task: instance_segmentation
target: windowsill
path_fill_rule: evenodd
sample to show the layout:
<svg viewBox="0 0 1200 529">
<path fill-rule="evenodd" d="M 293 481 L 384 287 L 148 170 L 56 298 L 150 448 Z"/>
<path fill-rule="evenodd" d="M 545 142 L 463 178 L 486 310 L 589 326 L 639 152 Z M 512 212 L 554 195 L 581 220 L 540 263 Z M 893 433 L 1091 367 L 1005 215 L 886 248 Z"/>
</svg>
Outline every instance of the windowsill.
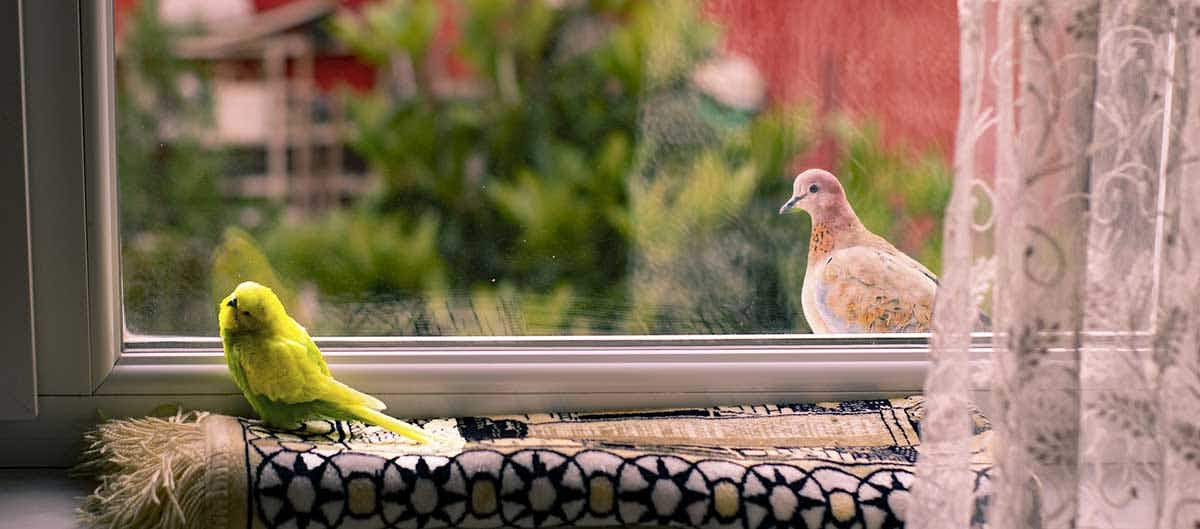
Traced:
<svg viewBox="0 0 1200 529">
<path fill-rule="evenodd" d="M 743 403 L 772 403 L 858 400 L 908 396 L 921 393 L 928 364 L 927 335 L 855 336 L 732 337 L 687 337 L 669 346 L 652 343 L 664 337 L 639 337 L 631 341 L 608 336 L 609 343 L 562 339 L 521 340 L 522 345 L 500 343 L 511 339 L 469 338 L 452 345 L 378 343 L 364 348 L 364 340 L 317 338 L 339 380 L 379 397 L 396 417 L 416 417 L 518 414 L 530 411 L 589 411 L 675 407 L 702 407 Z M 230 379 L 217 338 L 168 341 L 140 340 L 127 344 L 115 365 L 100 372 L 98 389 L 47 389 L 39 393 L 39 416 L 33 420 L 8 423 L 0 435 L 0 467 L 70 466 L 77 456 L 82 432 L 103 418 L 144 415 L 167 405 L 238 415 L 252 412 Z M 973 335 L 972 357 L 986 359 L 993 339 L 989 333 Z"/>
<path fill-rule="evenodd" d="M 594 409 L 646 406 L 705 405 L 728 399 L 743 401 L 769 400 L 785 395 L 812 401 L 909 395 L 921 391 L 927 366 L 928 348 L 925 335 L 861 336 L 534 338 L 469 338 L 440 341 L 338 338 L 317 339 L 336 377 L 347 384 L 379 396 L 400 414 L 427 415 L 516 412 L 534 402 L 539 409 L 580 406 Z M 114 368 L 97 390 L 96 395 L 236 395 L 217 339 L 172 339 L 131 341 Z M 424 400 L 442 405 L 413 404 Z"/>
</svg>

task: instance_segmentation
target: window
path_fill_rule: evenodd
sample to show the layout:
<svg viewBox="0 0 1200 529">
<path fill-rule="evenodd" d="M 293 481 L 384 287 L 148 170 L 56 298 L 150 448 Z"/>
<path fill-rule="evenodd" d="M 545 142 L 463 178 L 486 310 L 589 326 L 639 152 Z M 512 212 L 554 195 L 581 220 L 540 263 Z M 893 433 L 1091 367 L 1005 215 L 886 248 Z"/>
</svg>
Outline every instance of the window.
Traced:
<svg viewBox="0 0 1200 529">
<path fill-rule="evenodd" d="M 209 9 L 204 2 L 142 0 L 117 11 L 116 97 L 123 293 L 126 328 L 134 335 L 212 336 L 216 328 L 214 304 L 245 279 L 272 285 L 301 324 L 323 336 L 539 336 L 808 334 L 801 298 L 808 239 L 807 216 L 778 216 L 803 156 L 825 143 L 839 150 L 822 163 L 836 166 L 863 221 L 936 269 L 940 243 L 940 216 L 950 189 L 943 153 L 902 153 L 871 128 L 871 117 L 842 112 L 845 131 L 829 127 L 839 108 L 818 108 L 802 87 L 814 73 L 794 70 L 774 48 L 787 49 L 791 31 L 770 23 L 770 9 L 733 2 L 479 2 L 385 1 L 348 5 L 296 2 L 281 8 Z M 816 81 L 836 90 L 839 76 L 859 83 L 861 76 L 834 62 L 836 38 L 818 39 L 821 54 L 796 60 L 827 65 Z M 953 23 L 953 10 L 931 11 L 945 23 Z M 950 118 L 954 100 L 944 100 L 943 117 Z M 949 141 L 948 118 L 936 140 Z"/>
<path fill-rule="evenodd" d="M 207 9 L 208 29 L 184 0 L 123 3 L 22 3 L 24 27 L 67 27 L 67 31 L 23 33 L 38 394 L 45 421 L 86 421 L 100 405 L 109 413 L 144 413 L 163 401 L 236 412 L 245 407 L 226 375 L 213 318 L 215 296 L 250 277 L 277 286 L 294 314 L 312 329 L 340 379 L 381 396 L 397 414 L 422 415 L 843 398 L 918 392 L 924 377 L 926 335 L 809 335 L 798 297 L 809 231 L 807 215 L 778 216 L 799 166 L 829 166 L 841 177 L 864 223 L 936 270 L 954 106 L 954 5 L 898 14 L 731 2 L 530 2 L 489 11 L 474 3 L 382 0 L 335 7 L 323 2 L 223 3 L 234 10 Z M 824 30 L 857 17 L 893 17 L 853 48 Z M 946 52 L 908 60 L 904 38 Z M 946 26 L 947 42 L 935 43 L 919 27 Z M 921 84 L 908 78 L 931 70 L 939 72 Z"/>
</svg>

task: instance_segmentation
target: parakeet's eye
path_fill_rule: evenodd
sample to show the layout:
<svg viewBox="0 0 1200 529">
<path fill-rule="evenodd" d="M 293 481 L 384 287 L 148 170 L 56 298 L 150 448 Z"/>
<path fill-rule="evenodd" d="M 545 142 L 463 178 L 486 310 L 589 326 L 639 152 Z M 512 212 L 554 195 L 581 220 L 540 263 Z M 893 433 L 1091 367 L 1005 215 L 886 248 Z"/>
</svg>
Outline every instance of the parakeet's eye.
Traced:
<svg viewBox="0 0 1200 529">
<path fill-rule="evenodd" d="M 811 184 L 808 189 L 809 194 L 810 193 L 816 193 L 820 190 L 817 184 Z"/>
<path fill-rule="evenodd" d="M 242 311 L 242 315 L 246 316 L 250 316 L 252 314 L 248 311 Z"/>
<path fill-rule="evenodd" d="M 237 307 L 237 298 L 233 298 L 228 301 L 227 305 L 232 308 L 236 309 Z"/>
</svg>

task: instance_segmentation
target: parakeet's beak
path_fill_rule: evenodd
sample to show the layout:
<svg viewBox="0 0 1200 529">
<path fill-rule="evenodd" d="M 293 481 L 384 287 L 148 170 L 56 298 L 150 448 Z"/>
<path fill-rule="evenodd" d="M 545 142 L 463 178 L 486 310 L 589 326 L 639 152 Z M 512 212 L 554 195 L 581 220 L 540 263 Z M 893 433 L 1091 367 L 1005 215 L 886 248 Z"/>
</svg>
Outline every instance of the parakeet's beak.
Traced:
<svg viewBox="0 0 1200 529">
<path fill-rule="evenodd" d="M 779 210 L 779 214 L 784 214 L 790 210 L 795 208 L 798 203 L 808 194 L 806 193 L 799 196 L 794 196 L 789 199 Z"/>
</svg>

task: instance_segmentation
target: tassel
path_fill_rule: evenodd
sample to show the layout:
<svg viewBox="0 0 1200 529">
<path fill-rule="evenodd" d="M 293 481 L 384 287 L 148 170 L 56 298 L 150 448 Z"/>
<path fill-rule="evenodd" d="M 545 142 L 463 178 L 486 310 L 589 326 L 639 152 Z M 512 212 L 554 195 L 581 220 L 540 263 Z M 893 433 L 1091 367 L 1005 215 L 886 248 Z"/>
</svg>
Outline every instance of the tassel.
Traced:
<svg viewBox="0 0 1200 529">
<path fill-rule="evenodd" d="M 211 416 L 206 412 L 179 412 L 172 417 L 162 418 L 151 417 L 111 420 L 101 424 L 86 434 L 83 461 L 72 471 L 75 475 L 91 477 L 99 481 L 98 487 L 84 500 L 79 512 L 81 521 L 94 528 L 184 529 L 201 528 L 204 509 L 204 475 L 207 465 L 205 422 Z"/>
</svg>

